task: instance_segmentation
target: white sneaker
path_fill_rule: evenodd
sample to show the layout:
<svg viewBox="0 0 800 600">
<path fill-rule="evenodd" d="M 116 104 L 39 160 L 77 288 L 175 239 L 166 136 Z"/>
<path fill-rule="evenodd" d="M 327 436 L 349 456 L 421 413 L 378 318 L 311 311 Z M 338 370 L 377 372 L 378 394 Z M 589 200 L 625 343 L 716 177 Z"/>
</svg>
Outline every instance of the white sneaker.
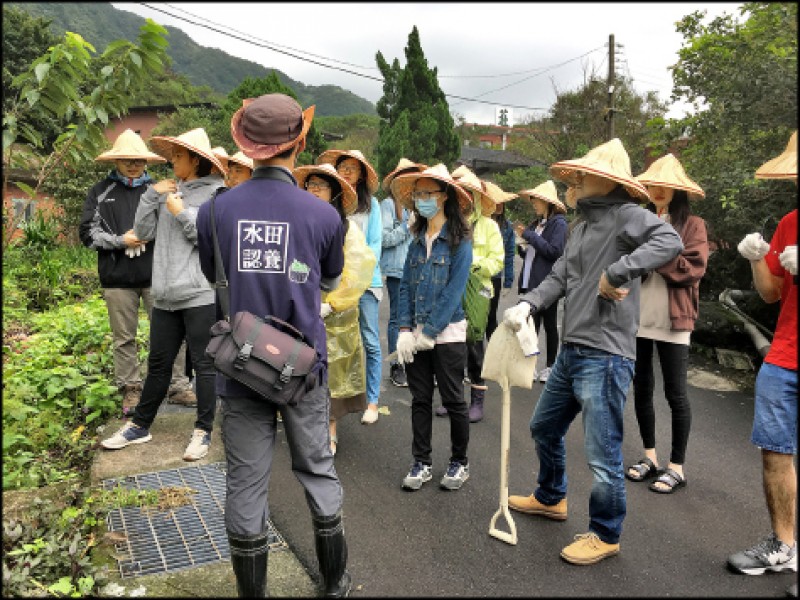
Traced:
<svg viewBox="0 0 800 600">
<path fill-rule="evenodd" d="M 191 440 L 184 453 L 183 458 L 184 461 L 195 461 L 204 457 L 208 454 L 210 443 L 211 434 L 201 429 L 194 429 Z"/>
<path fill-rule="evenodd" d="M 111 437 L 101 441 L 101 445 L 107 449 L 120 449 L 125 447 L 130 444 L 136 444 L 148 442 L 153 438 L 148 429 L 136 426 L 133 422 L 128 422 Z"/>
<path fill-rule="evenodd" d="M 431 465 L 426 465 L 418 461 L 415 461 L 409 472 L 404 479 L 402 484 L 402 488 L 408 490 L 415 491 L 420 489 L 422 485 L 432 479 Z"/>
<path fill-rule="evenodd" d="M 538 378 L 539 382 L 544 383 L 546 382 L 548 378 L 551 371 L 551 367 L 545 367 L 547 368 L 543 369 Z"/>
<path fill-rule="evenodd" d="M 377 409 L 377 405 L 370 404 L 369 406 L 375 406 L 375 411 L 368 407 L 364 412 L 361 419 L 361 424 L 372 424 L 376 422 L 379 417 L 379 413 Z"/>
</svg>

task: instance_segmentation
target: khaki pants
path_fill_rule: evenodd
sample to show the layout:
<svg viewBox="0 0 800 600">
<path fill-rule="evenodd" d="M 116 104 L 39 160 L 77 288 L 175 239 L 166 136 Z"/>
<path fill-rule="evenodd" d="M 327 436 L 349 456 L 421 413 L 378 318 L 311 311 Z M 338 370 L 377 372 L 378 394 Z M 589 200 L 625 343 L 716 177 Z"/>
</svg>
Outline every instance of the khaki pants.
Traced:
<svg viewBox="0 0 800 600">
<path fill-rule="evenodd" d="M 149 288 L 103 288 L 103 295 L 106 303 L 113 340 L 114 376 L 114 384 L 120 388 L 129 385 L 141 385 L 142 379 L 135 339 L 138 325 L 140 301 L 142 303 L 149 318 L 152 312 L 152 298 Z M 170 393 L 192 388 L 189 380 L 185 373 L 186 354 L 186 344 L 184 340 L 173 366 Z"/>
</svg>

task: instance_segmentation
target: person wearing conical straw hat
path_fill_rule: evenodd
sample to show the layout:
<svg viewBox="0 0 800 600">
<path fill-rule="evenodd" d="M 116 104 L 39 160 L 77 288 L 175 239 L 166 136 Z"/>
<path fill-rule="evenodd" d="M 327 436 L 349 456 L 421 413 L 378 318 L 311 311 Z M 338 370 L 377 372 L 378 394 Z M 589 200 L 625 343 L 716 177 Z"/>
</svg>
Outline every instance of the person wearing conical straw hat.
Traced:
<svg viewBox="0 0 800 600">
<path fill-rule="evenodd" d="M 645 187 L 632 176 L 628 154 L 617 137 L 590 150 L 583 158 L 554 162 L 549 169 L 551 176 L 575 188 L 568 198 L 577 210 L 581 222 L 572 230 L 563 253 L 543 283 L 521 297 L 519 304 L 504 311 L 504 320 L 514 331 L 524 327 L 531 315 L 565 297 L 562 330 L 562 345 L 533 413 L 529 427 L 539 456 L 538 485 L 530 496 L 510 496 L 509 507 L 517 511 L 557 520 L 567 519 L 567 488 L 564 437 L 575 416 L 582 411 L 586 457 L 594 476 L 589 505 L 589 531 L 561 550 L 561 557 L 572 564 L 591 565 L 620 552 L 620 534 L 626 510 L 622 439 L 624 404 L 634 370 L 639 312 L 640 277 L 675 258 L 684 247 L 674 228 L 637 203 L 650 198 Z"/>
<path fill-rule="evenodd" d="M 516 232 L 522 241 L 519 247 L 519 253 L 523 261 L 518 280 L 518 292 L 524 294 L 538 286 L 549 274 L 554 264 L 563 253 L 568 235 L 568 224 L 565 216 L 566 206 L 559 200 L 555 183 L 550 179 L 534 188 L 520 191 L 519 195 L 532 203 L 537 219 L 527 227 L 521 224 L 517 228 Z M 534 316 L 534 322 L 537 332 L 541 331 L 540 326 L 544 326 L 546 345 L 546 366 L 535 377 L 542 383 L 546 382 L 556 358 L 559 346 L 559 337 L 557 323 L 558 301 L 548 307 L 536 312 Z"/>
<path fill-rule="evenodd" d="M 224 192 L 220 202 L 201 206 L 197 221 L 197 241 L 202 271 L 209 280 L 216 280 L 211 215 L 212 206 L 221 256 L 230 291 L 229 315 L 244 310 L 256 315 L 270 315 L 295 327 L 316 350 L 318 358 L 302 398 L 295 404 L 278 406 L 232 378 L 217 376 L 227 468 L 226 477 L 225 524 L 239 597 L 266 597 L 269 549 L 270 473 L 277 445 L 279 415 L 293 466 L 307 498 L 321 582 L 318 596 L 347 597 L 353 584 L 347 569 L 347 547 L 342 509 L 343 493 L 330 448 L 326 334 L 321 312 L 321 294 L 337 288 L 343 272 L 345 239 L 341 216 L 334 207 L 298 186 L 293 174 L 298 156 L 303 152 L 316 107 L 302 108 L 295 99 L 285 94 L 273 93 L 245 100 L 231 119 L 231 133 L 237 147 L 255 162 L 251 179 Z"/>
<path fill-rule="evenodd" d="M 215 293 L 201 271 L 198 257 L 196 220 L 199 207 L 209 200 L 222 184 L 220 177 L 211 173 L 214 165 L 224 172 L 224 168 L 212 151 L 206 132 L 201 127 L 177 136 L 156 136 L 149 140 L 154 149 L 171 163 L 175 179 L 165 179 L 149 186 L 142 196 L 135 215 L 133 232 L 141 240 L 157 240 L 154 251 L 152 286 L 153 302 L 147 375 L 139 404 L 135 408 L 132 419 L 111 437 L 102 441 L 101 445 L 108 450 L 118 450 L 133 444 L 145 443 L 152 439 L 149 430 L 168 391 L 171 368 L 185 338 L 196 376 L 197 416 L 191 438 L 183 455 L 184 461 L 195 461 L 204 457 L 209 450 L 216 406 L 215 384 L 216 372 L 205 350 L 210 340 L 210 329 L 216 320 Z"/>
<path fill-rule="evenodd" d="M 96 161 L 113 163 L 114 167 L 104 179 L 90 188 L 84 203 L 79 229 L 79 237 L 85 246 L 96 251 L 98 274 L 108 312 L 113 339 L 114 382 L 122 395 L 122 412 L 126 413 L 138 404 L 142 385 L 136 340 L 140 303 L 144 306 L 149 317 L 152 308 L 151 283 L 153 259 L 152 244 L 147 252 L 147 244 L 133 233 L 134 216 L 141 197 L 152 180 L 146 165 L 167 162 L 164 158 L 148 150 L 143 140 L 132 129 L 127 129 L 117 137 L 111 149 L 97 156 Z"/>
<path fill-rule="evenodd" d="M 481 422 L 484 415 L 483 405 L 488 387 L 481 375 L 484 357 L 484 340 L 491 302 L 494 291 L 491 280 L 492 276 L 500 272 L 503 267 L 505 255 L 502 236 L 497 223 L 489 217 L 494 211 L 496 204 L 493 194 L 504 200 L 506 194 L 497 186 L 490 191 L 478 177 L 463 164 L 453 171 L 453 179 L 472 197 L 473 202 L 465 214 L 472 231 L 472 264 L 463 302 L 468 324 L 467 333 L 467 372 L 470 383 L 470 398 L 469 419 L 471 423 Z M 435 415 L 445 417 L 448 409 L 443 405 L 436 408 Z"/>
<path fill-rule="evenodd" d="M 226 187 L 231 188 L 250 179 L 254 168 L 253 161 L 254 160 L 244 155 L 240 150 L 228 158 L 228 172 L 225 181 Z"/>
<path fill-rule="evenodd" d="M 382 248 L 380 262 L 380 268 L 385 280 L 385 287 L 388 293 L 389 303 L 389 318 L 387 328 L 387 349 L 390 355 L 396 352 L 396 347 L 398 334 L 397 317 L 399 298 L 399 288 L 406 256 L 411 239 L 409 217 L 413 213 L 399 204 L 389 193 L 391 183 L 396 176 L 406 173 L 419 172 L 427 168 L 427 165 L 413 162 L 403 156 L 399 161 L 395 169 L 383 179 L 382 188 L 388 195 L 381 201 L 382 233 Z M 391 360 L 389 378 L 392 384 L 399 387 L 408 387 L 405 367 L 395 359 Z"/>
<path fill-rule="evenodd" d="M 646 207 L 672 226 L 680 234 L 684 249 L 676 258 L 643 277 L 640 298 L 640 319 L 636 342 L 636 364 L 633 384 L 636 415 L 645 455 L 626 469 L 626 477 L 635 483 L 655 479 L 648 489 L 666 495 L 686 486 L 684 466 L 691 424 L 691 411 L 687 387 L 687 376 L 690 336 L 698 315 L 700 281 L 706 272 L 709 250 L 705 221 L 691 212 L 690 202 L 704 198 L 705 194 L 698 184 L 688 177 L 678 159 L 673 154 L 667 154 L 654 162 L 636 179 L 647 187 L 651 201 Z M 653 367 L 654 346 L 658 353 L 664 384 L 664 392 L 671 411 L 672 439 L 670 458 L 666 469 L 659 469 L 656 448 L 655 413 L 653 403 L 654 380 Z"/>
<path fill-rule="evenodd" d="M 400 291 L 397 351 L 399 362 L 405 365 L 412 399 L 412 466 L 401 484 L 404 489 L 415 491 L 432 479 L 432 433 L 434 381 L 438 384 L 438 389 L 450 420 L 451 454 L 439 487 L 450 490 L 458 490 L 469 477 L 468 447 L 470 426 L 467 407 L 463 397 L 463 371 L 466 360 L 466 320 L 462 302 L 472 262 L 471 232 L 463 212 L 472 202 L 470 195 L 455 182 L 445 165 L 438 164 L 423 171 L 396 176 L 390 186 L 392 197 L 404 207 L 414 211 L 415 219 L 410 229 L 414 236 L 408 250 Z"/>
<path fill-rule="evenodd" d="M 378 410 L 382 372 L 382 360 L 380 338 L 379 304 L 382 297 L 383 284 L 381 275 L 380 262 L 382 254 L 382 218 L 380 206 L 374 195 L 378 188 L 378 177 L 373 167 L 360 150 L 342 150 L 332 149 L 324 152 L 318 157 L 317 164 L 329 163 L 334 165 L 338 173 L 344 177 L 356 191 L 358 196 L 358 203 L 356 211 L 348 217 L 351 222 L 355 222 L 361 229 L 365 236 L 368 244 L 375 254 L 377 262 L 370 287 L 362 296 L 359 302 L 359 315 L 362 338 L 366 357 L 368 406 L 362 416 L 361 423 L 366 424 L 373 424 L 379 419 Z"/>
<path fill-rule="evenodd" d="M 736 572 L 756 576 L 767 571 L 797 571 L 796 510 L 797 501 L 795 456 L 797 452 L 798 346 L 797 230 L 799 209 L 795 208 L 781 219 L 769 244 L 763 240 L 760 233 L 747 234 L 738 247 L 740 254 L 750 262 L 755 288 L 766 303 L 780 302 L 780 311 L 773 339 L 756 378 L 754 412 L 751 442 L 761 449 L 764 489 L 772 531 L 767 537 L 750 548 L 731 555 L 727 560 L 728 566 Z M 783 153 L 759 167 L 754 175 L 758 179 L 791 180 L 797 186 L 797 131 L 794 131 Z M 787 589 L 787 595 L 797 596 L 797 582 Z"/>
<path fill-rule="evenodd" d="M 212 154 L 216 157 L 224 170 L 221 170 L 218 166 L 213 165 L 211 173 L 218 176 L 224 180 L 227 176 L 229 155 L 223 146 L 218 146 L 211 149 Z"/>
<path fill-rule="evenodd" d="M 497 224 L 503 240 L 504 250 L 504 264 L 503 269 L 492 277 L 493 294 L 490 305 L 485 337 L 488 341 L 498 326 L 497 313 L 501 292 L 503 296 L 509 293 L 513 287 L 514 279 L 514 265 L 516 244 L 515 239 L 514 223 L 507 218 L 505 211 L 506 204 L 510 201 L 517 198 L 519 194 L 513 194 L 495 191 L 496 184 L 486 181 L 481 182 L 491 190 L 496 201 L 496 207 L 491 217 Z"/>
<path fill-rule="evenodd" d="M 340 283 L 333 291 L 323 292 L 320 314 L 325 324 L 328 359 L 328 385 L 330 400 L 330 451 L 335 455 L 338 447 L 337 421 L 347 414 L 356 412 L 361 413 L 366 409 L 366 377 L 358 315 L 358 301 L 371 282 L 376 259 L 359 227 L 351 225 L 347 218 L 357 207 L 357 196 L 355 191 L 331 164 L 327 164 L 297 167 L 293 172 L 299 187 L 306 190 L 334 207 L 340 215 L 345 232 L 344 249 L 344 267 Z"/>
</svg>

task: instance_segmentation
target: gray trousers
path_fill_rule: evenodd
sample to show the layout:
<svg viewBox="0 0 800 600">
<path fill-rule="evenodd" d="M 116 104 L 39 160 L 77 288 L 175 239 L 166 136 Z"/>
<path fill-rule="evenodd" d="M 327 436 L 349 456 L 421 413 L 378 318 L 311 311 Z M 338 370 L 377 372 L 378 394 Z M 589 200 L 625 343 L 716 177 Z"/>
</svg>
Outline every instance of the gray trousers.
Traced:
<svg viewBox="0 0 800 600">
<path fill-rule="evenodd" d="M 135 341 L 139 318 L 139 307 L 142 302 L 149 319 L 152 312 L 153 303 L 150 288 L 103 288 L 103 296 L 106 304 L 113 340 L 114 382 L 117 387 L 122 388 L 127 385 L 141 385 L 142 379 Z M 192 388 L 189 380 L 185 373 L 186 353 L 186 345 L 185 340 L 174 362 L 170 387 L 170 393 Z"/>
<path fill-rule="evenodd" d="M 281 411 L 283 427 L 290 452 L 293 473 L 305 490 L 306 500 L 313 517 L 335 515 L 342 509 L 343 491 L 334 466 L 334 460 L 330 450 L 328 386 L 318 385 L 296 405 L 278 408 L 268 401 L 234 397 L 221 397 L 222 432 L 227 464 L 225 518 L 227 531 L 238 536 L 255 536 L 267 530 L 269 514 L 268 489 L 277 432 L 277 410 Z"/>
</svg>

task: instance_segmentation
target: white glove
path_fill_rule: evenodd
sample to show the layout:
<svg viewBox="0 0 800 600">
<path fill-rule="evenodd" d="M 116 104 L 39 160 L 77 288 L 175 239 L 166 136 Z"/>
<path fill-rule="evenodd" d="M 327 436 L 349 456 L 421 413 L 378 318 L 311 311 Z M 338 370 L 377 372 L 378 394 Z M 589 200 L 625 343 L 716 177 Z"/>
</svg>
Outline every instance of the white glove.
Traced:
<svg viewBox="0 0 800 600">
<path fill-rule="evenodd" d="M 135 248 L 129 247 L 125 247 L 125 252 L 126 256 L 130 258 L 134 258 L 135 254 Z"/>
<path fill-rule="evenodd" d="M 435 339 L 421 333 L 416 339 L 415 344 L 415 352 L 424 351 L 430 350 L 434 348 L 435 344 Z"/>
<path fill-rule="evenodd" d="M 524 356 L 528 357 L 540 354 L 538 347 L 538 335 L 534 323 L 533 318 L 529 316 L 527 319 L 527 326 L 520 329 L 516 334 L 518 340 Z"/>
<path fill-rule="evenodd" d="M 402 365 L 412 363 L 414 359 L 415 347 L 415 339 L 413 333 L 409 331 L 401 331 L 398 336 L 397 345 L 397 355 L 398 363 Z"/>
<path fill-rule="evenodd" d="M 518 332 L 524 325 L 531 312 L 531 304 L 522 300 L 516 305 L 505 310 L 503 316 L 503 320 L 514 332 Z"/>
<path fill-rule="evenodd" d="M 323 320 L 324 319 L 334 311 L 329 303 L 322 302 L 320 308 L 320 316 Z"/>
<path fill-rule="evenodd" d="M 757 261 L 762 259 L 769 251 L 770 245 L 762 238 L 761 234 L 756 232 L 757 233 L 751 233 L 744 237 L 738 245 L 738 252 L 746 259 L 752 261 Z"/>
<path fill-rule="evenodd" d="M 413 225 L 416 220 L 416 213 L 413 211 L 411 211 L 406 223 L 406 225 L 409 230 L 410 231 Z"/>
<path fill-rule="evenodd" d="M 798 275 L 797 262 L 797 245 L 792 245 L 786 247 L 779 257 L 780 264 L 793 275 Z"/>
</svg>

